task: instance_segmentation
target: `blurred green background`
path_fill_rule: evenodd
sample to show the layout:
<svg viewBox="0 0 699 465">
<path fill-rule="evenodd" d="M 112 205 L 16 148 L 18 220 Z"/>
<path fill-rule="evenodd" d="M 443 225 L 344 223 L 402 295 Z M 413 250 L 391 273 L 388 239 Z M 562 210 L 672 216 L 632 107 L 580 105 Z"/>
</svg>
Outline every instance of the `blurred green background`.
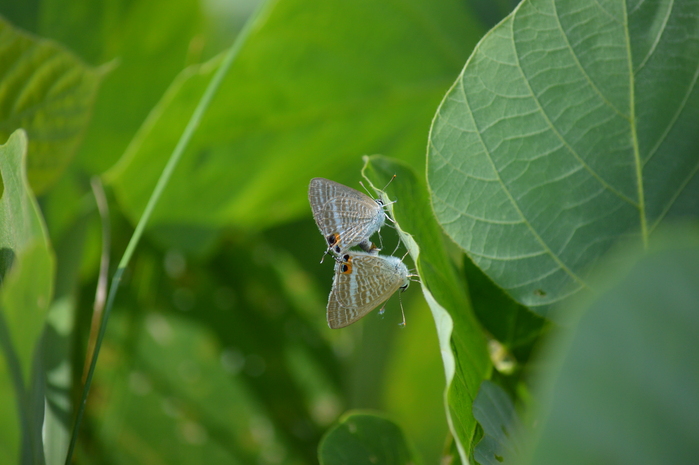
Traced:
<svg viewBox="0 0 699 465">
<path fill-rule="evenodd" d="M 306 203 L 309 178 L 324 176 L 358 189 L 363 155 L 381 154 L 397 158 L 424 174 L 428 131 L 436 109 L 482 34 L 509 10 L 508 2 L 294 1 L 271 1 L 260 11 L 250 37 L 215 97 L 155 211 L 121 285 L 102 350 L 76 451 L 78 463 L 314 463 L 321 434 L 348 408 L 379 409 L 399 423 L 426 463 L 437 463 L 448 438 L 444 407 L 444 372 L 432 317 L 417 285 L 402 295 L 408 325 L 401 329 L 397 297 L 390 300 L 383 318 L 374 312 L 359 323 L 337 332 L 327 329 L 324 312 L 332 278 L 332 260 L 318 264 L 324 246 Z M 104 229 L 111 231 L 110 278 L 165 164 L 224 52 L 258 4 L 254 1 L 192 0 L 34 0 L 1 5 L 3 43 L 18 53 L 5 58 L 3 69 L 17 71 L 15 64 L 55 55 L 46 73 L 62 85 L 34 82 L 26 88 L 44 98 L 34 112 L 5 105 L 0 115 L 7 124 L 0 128 L 3 142 L 16 127 L 25 127 L 29 136 L 28 174 L 46 220 L 57 267 L 54 301 L 49 310 L 46 352 L 48 415 L 55 418 L 56 437 L 67 434 L 71 403 L 78 403 Z M 109 226 L 100 219 L 89 181 L 94 175 L 103 176 L 109 208 Z M 398 236 L 388 227 L 381 230 L 386 251 L 392 251 Z M 62 444 L 60 439 L 46 458 L 48 463 L 60 463 Z"/>
</svg>

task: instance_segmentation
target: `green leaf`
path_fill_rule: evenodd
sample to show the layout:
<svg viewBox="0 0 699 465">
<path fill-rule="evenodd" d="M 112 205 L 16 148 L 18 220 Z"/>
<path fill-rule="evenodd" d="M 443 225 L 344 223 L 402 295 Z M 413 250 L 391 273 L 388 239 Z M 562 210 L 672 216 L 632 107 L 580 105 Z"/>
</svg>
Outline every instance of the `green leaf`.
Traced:
<svg viewBox="0 0 699 465">
<path fill-rule="evenodd" d="M 412 442 L 425 463 L 430 464 L 440 463 L 443 457 L 445 438 L 449 433 L 444 402 L 444 369 L 442 364 L 438 337 L 431 310 L 418 291 L 418 286 L 414 286 L 407 292 L 402 294 L 402 302 L 405 308 L 406 326 L 397 331 L 395 325 L 387 325 L 387 331 L 394 335 L 383 365 L 379 388 L 381 392 L 381 409 L 388 414 L 400 425 Z M 366 348 L 362 342 L 362 350 L 369 355 L 365 358 L 374 358 L 373 347 Z M 362 336 L 364 341 L 369 328 L 365 325 Z M 390 231 L 381 230 L 384 241 Z M 364 387 L 369 384 L 362 375 Z"/>
<path fill-rule="evenodd" d="M 528 360 L 534 345 L 547 327 L 545 319 L 532 312 L 526 307 L 516 302 L 506 293 L 489 279 L 469 258 L 464 257 L 464 273 L 469 286 L 471 303 L 478 319 L 485 329 L 506 348 L 509 353 L 514 356 L 517 363 L 521 366 Z"/>
<path fill-rule="evenodd" d="M 200 322 L 181 316 L 150 311 L 144 315 L 114 314 L 110 326 L 111 335 L 106 347 L 117 356 L 102 363 L 101 369 L 96 372 L 95 386 L 102 392 L 103 402 L 89 413 L 97 426 L 96 431 L 104 448 L 103 453 L 117 464 L 148 462 L 144 458 L 161 463 L 228 463 L 241 464 L 254 463 L 264 457 L 282 457 L 295 458 L 290 450 L 283 448 L 283 433 L 270 419 L 259 401 L 257 392 L 246 385 L 246 376 L 240 371 L 250 366 L 250 358 L 229 347 L 224 351 L 217 337 Z M 131 442 L 130 447 L 123 447 L 123 441 Z"/>
<path fill-rule="evenodd" d="M 0 457 L 10 459 L 5 463 L 18 463 L 18 440 L 21 436 L 24 460 L 41 455 L 41 418 L 34 417 L 38 403 L 43 409 L 43 398 L 37 399 L 34 393 L 36 380 L 33 365 L 53 290 L 54 261 L 42 217 L 28 184 L 26 172 L 27 137 L 23 130 L 17 130 L 4 145 L 0 146 L 0 172 L 3 184 L 3 192 L 0 201 L 0 355 L 0 388 L 4 394 L 0 411 L 13 414 L 1 418 L 10 420 L 1 422 L 3 433 L 0 437 Z M 18 418 L 17 424 L 12 422 L 11 418 Z"/>
<path fill-rule="evenodd" d="M 13 23 L 39 36 L 53 39 L 73 51 L 88 63 L 96 65 L 108 63 L 110 67 L 109 77 L 102 82 L 89 127 L 77 155 L 76 164 L 89 173 L 100 173 L 112 166 L 121 155 L 136 131 L 173 79 L 185 65 L 201 61 L 205 48 L 219 49 L 224 45 L 212 43 L 216 28 L 202 20 L 206 9 L 214 5 L 196 0 L 149 0 L 141 3 L 128 0 L 111 0 L 107 2 L 98 2 L 63 0 L 29 0 L 0 6 L 0 12 Z M 227 35 L 233 35 L 238 29 L 231 27 L 233 22 L 216 11 L 209 14 L 216 21 L 225 22 Z M 236 3 L 235 11 L 241 7 Z"/>
<path fill-rule="evenodd" d="M 419 463 L 399 426 L 389 420 L 378 415 L 358 412 L 349 412 L 343 416 L 335 426 L 328 431 L 319 444 L 318 458 L 321 465 L 372 465 L 379 464 L 394 465 L 402 464 L 406 465 Z"/>
<path fill-rule="evenodd" d="M 475 449 L 474 458 L 481 465 L 512 464 L 519 458 L 520 451 L 514 435 L 519 433 L 519 425 L 513 403 L 503 389 L 497 385 L 486 380 L 482 384 L 473 406 L 475 416 L 484 431 L 484 436 Z"/>
<path fill-rule="evenodd" d="M 438 225 L 433 219 L 425 183 L 405 164 L 380 156 L 366 158 L 365 175 L 373 186 L 383 185 L 396 173 L 396 178 L 387 189 L 388 194 L 383 198 L 396 222 L 396 226 L 402 241 L 416 262 L 424 295 L 432 311 L 437 329 L 447 382 L 445 399 L 448 420 L 452 434 L 457 438 L 457 444 L 463 463 L 467 463 L 467 453 L 471 448 L 471 440 L 476 427 L 476 421 L 472 414 L 472 404 L 482 381 L 489 376 L 491 368 L 484 334 L 473 313 L 467 297 L 444 248 L 443 238 Z M 394 205 L 391 200 L 398 200 Z"/>
<path fill-rule="evenodd" d="M 26 129 L 29 139 L 27 168 L 30 185 L 38 195 L 54 183 L 72 160 L 89 120 L 90 113 L 103 72 L 86 65 L 71 53 L 51 41 L 31 36 L 14 28 L 0 16 L 0 127 L 0 139 L 5 139 L 18 128 Z"/>
<path fill-rule="evenodd" d="M 440 107 L 432 127 L 428 159 L 428 177 L 435 213 L 446 232 L 494 282 L 511 294 L 515 300 L 543 314 L 549 305 L 590 286 L 588 271 L 619 238 L 640 237 L 644 243 L 665 218 L 696 214 L 699 200 L 699 140 L 696 129 L 699 118 L 699 94 L 696 90 L 699 65 L 699 5 L 695 2 L 638 3 L 634 8 L 622 1 L 555 2 L 550 0 L 526 0 L 481 41 Z"/>
<path fill-rule="evenodd" d="M 0 303 L 4 320 L 21 364 L 24 382 L 27 382 L 35 346 L 42 330 L 47 309 L 51 299 L 53 282 L 53 261 L 44 224 L 37 205 L 27 182 L 25 162 L 27 150 L 27 139 L 24 131 L 16 131 L 10 138 L 6 144 L 0 147 L 0 172 L 5 187 L 0 203 L 0 248 L 3 262 L 0 266 L 3 272 L 0 290 Z"/>
<path fill-rule="evenodd" d="M 94 111 L 94 116 L 76 160 L 89 173 L 103 173 L 122 156 L 134 134 L 147 118 L 168 87 L 184 66 L 212 56 L 211 52 L 205 53 L 204 49 L 212 47 L 217 50 L 224 46 L 213 42 L 214 26 L 205 20 L 206 3 L 198 0 L 149 0 L 145 2 L 118 0 L 108 2 L 76 2 L 69 0 L 43 0 L 44 16 L 65 19 L 46 24 L 43 30 L 72 47 L 92 63 L 115 63 L 114 67 L 101 89 Z M 233 21 L 226 19 L 227 34 L 234 35 Z M 186 121 L 190 114 L 182 115 Z M 101 40 L 91 40 L 97 36 Z"/>
<path fill-rule="evenodd" d="M 233 223 L 240 227 L 260 228 L 297 217 L 308 210 L 306 191 L 308 178 L 321 175 L 346 183 L 360 166 L 361 154 L 384 152 L 421 167 L 430 121 L 436 107 L 478 38 L 479 28 L 471 24 L 469 13 L 463 3 L 455 0 L 437 3 L 412 2 L 398 4 L 382 1 L 337 1 L 282 0 L 268 4 L 198 129 L 152 219 L 151 225 L 180 223 L 214 228 Z M 110 175 L 118 200 L 131 220 L 137 219 L 193 107 L 208 81 L 205 76 L 188 71 L 193 82 L 178 83 L 179 89 L 171 89 L 139 133 L 120 166 Z"/>
<path fill-rule="evenodd" d="M 20 454 L 21 436 L 21 429 L 20 420 L 18 414 L 18 400 L 10 374 L 10 370 L 3 352 L 3 356 L 0 359 L 0 417 L 3 421 L 0 421 L 0 462 L 10 464 L 18 463 Z"/>
<path fill-rule="evenodd" d="M 46 331 L 42 340 L 43 358 L 43 367 L 45 374 L 45 408 L 42 428 L 46 465 L 61 465 L 65 463 L 70 438 L 73 403 L 71 396 L 71 389 L 73 385 L 73 368 L 71 364 L 72 344 L 75 336 L 74 327 L 76 318 L 75 303 L 71 296 L 57 296 L 48 311 Z M 58 275 L 66 270 L 61 268 L 61 251 L 57 251 Z M 60 283 L 57 283 L 56 294 L 60 292 Z"/>
<path fill-rule="evenodd" d="M 579 303 L 567 312 L 573 327 L 552 343 L 547 351 L 555 361 L 554 368 L 544 378 L 544 398 L 537 428 L 539 435 L 530 464 L 626 464 L 693 463 L 699 455 L 696 433 L 699 429 L 699 365 L 696 360 L 699 347 L 699 227 L 670 234 L 658 234 L 658 244 L 651 243 L 651 249 L 646 255 L 618 258 L 616 266 L 608 264 L 611 270 L 598 277 L 605 290 L 595 297 Z"/>
</svg>

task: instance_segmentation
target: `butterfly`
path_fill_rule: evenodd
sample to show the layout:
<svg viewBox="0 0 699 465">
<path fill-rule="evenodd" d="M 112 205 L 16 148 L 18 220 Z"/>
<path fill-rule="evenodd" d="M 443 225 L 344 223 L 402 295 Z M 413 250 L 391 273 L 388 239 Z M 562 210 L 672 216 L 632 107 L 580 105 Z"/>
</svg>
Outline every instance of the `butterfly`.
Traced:
<svg viewBox="0 0 699 465">
<path fill-rule="evenodd" d="M 400 258 L 363 252 L 348 252 L 337 258 L 335 266 L 335 273 L 327 307 L 327 319 L 329 327 L 334 329 L 350 325 L 363 317 L 379 305 L 387 300 L 399 289 L 406 290 L 412 277 L 416 275 L 410 275 L 407 268 Z M 403 313 L 403 326 L 406 318 Z"/>
<path fill-rule="evenodd" d="M 378 248 L 368 239 L 384 225 L 387 216 L 384 210 L 384 203 L 379 199 L 373 199 L 364 193 L 330 180 L 322 178 L 314 178 L 310 181 L 309 190 L 309 200 L 315 221 L 326 241 L 327 247 L 326 254 L 331 251 L 338 255 L 342 254 L 353 246 L 358 245 L 365 251 L 378 253 Z"/>
</svg>

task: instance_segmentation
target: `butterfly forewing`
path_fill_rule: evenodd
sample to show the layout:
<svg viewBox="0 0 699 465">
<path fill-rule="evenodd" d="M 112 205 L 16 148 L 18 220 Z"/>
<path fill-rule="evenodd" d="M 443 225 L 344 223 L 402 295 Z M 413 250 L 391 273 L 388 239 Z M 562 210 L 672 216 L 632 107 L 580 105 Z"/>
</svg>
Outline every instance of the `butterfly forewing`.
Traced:
<svg viewBox="0 0 699 465">
<path fill-rule="evenodd" d="M 328 244 L 328 250 L 332 250 L 336 253 L 341 253 L 353 246 L 361 243 L 368 242 L 369 237 L 383 225 L 385 218 L 385 214 L 381 205 L 370 197 L 356 190 L 330 180 L 319 178 L 313 178 L 309 186 L 309 201 L 311 205 L 315 221 Z"/>
<path fill-rule="evenodd" d="M 336 263 L 334 282 L 327 308 L 327 315 L 328 323 L 331 328 L 338 328 L 346 326 L 358 320 L 389 298 L 396 291 L 405 284 L 408 272 L 406 267 L 397 258 L 358 253 L 344 255 L 350 259 Z"/>
<path fill-rule="evenodd" d="M 309 198 L 314 216 L 322 209 L 327 202 L 335 198 L 352 198 L 362 202 L 376 202 L 368 196 L 361 192 L 333 181 L 323 178 L 314 178 L 310 180 L 309 191 Z"/>
</svg>

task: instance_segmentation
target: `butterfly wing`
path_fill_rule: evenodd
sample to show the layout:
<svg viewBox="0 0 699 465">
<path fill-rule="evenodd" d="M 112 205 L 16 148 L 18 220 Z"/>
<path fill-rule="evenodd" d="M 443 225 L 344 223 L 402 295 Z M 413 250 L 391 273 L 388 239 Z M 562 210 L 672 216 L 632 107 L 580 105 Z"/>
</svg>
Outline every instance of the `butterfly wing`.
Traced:
<svg viewBox="0 0 699 465">
<path fill-rule="evenodd" d="M 309 189 L 309 202 L 311 205 L 314 217 L 323 207 L 327 202 L 334 198 L 342 197 L 351 198 L 361 201 L 372 200 L 366 194 L 336 182 L 323 178 L 314 178 L 310 180 Z"/>
<path fill-rule="evenodd" d="M 315 218 L 317 224 L 326 239 L 330 236 L 334 238 L 332 242 L 328 240 L 328 244 L 339 246 L 339 250 L 335 248 L 336 253 L 340 253 L 366 240 L 384 224 L 385 215 L 381 206 L 371 199 L 367 197 L 370 203 L 359 203 L 347 198 L 336 198 L 328 201 L 324 207 Z"/>
<path fill-rule="evenodd" d="M 330 328 L 339 328 L 350 325 L 364 316 L 386 300 L 405 283 L 408 274 L 407 269 L 398 259 L 390 260 L 382 256 L 368 254 L 354 253 L 348 261 L 336 263 L 335 274 L 327 308 L 327 319 Z"/>
<path fill-rule="evenodd" d="M 384 224 L 385 214 L 381 206 L 368 196 L 356 190 L 330 180 L 319 178 L 313 178 L 309 186 L 309 201 L 311 205 L 315 222 L 326 240 L 330 249 L 334 249 L 337 254 L 365 241 Z"/>
</svg>

